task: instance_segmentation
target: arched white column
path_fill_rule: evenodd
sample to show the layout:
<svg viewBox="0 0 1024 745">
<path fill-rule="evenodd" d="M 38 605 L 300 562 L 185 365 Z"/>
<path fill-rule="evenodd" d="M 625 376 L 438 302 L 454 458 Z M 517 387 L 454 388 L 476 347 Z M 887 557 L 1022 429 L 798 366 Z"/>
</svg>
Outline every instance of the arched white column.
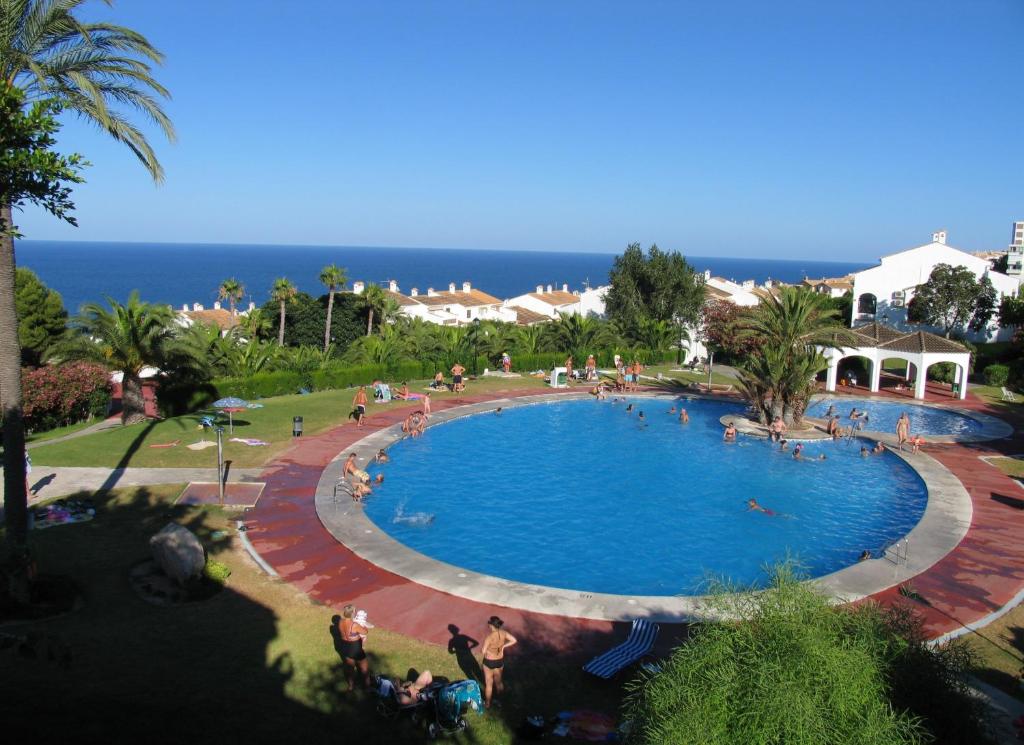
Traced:
<svg viewBox="0 0 1024 745">
<path fill-rule="evenodd" d="M 876 350 L 874 354 L 870 358 L 871 363 L 870 382 L 870 391 L 874 393 L 880 392 L 881 359 Z"/>
<path fill-rule="evenodd" d="M 837 356 L 833 354 L 827 354 L 828 366 L 826 376 L 826 391 L 833 392 L 836 390 L 837 382 L 837 373 L 839 360 Z"/>
</svg>

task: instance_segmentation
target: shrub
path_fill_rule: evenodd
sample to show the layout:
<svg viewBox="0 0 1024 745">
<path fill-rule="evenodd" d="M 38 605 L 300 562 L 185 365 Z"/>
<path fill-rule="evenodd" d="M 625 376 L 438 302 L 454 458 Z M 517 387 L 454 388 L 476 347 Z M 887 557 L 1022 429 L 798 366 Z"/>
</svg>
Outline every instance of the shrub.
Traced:
<svg viewBox="0 0 1024 745">
<path fill-rule="evenodd" d="M 230 568 L 226 565 L 220 562 L 208 558 L 203 571 L 205 577 L 219 584 L 224 584 L 231 574 Z"/>
<path fill-rule="evenodd" d="M 991 364 L 984 368 L 983 373 L 985 383 L 990 386 L 1005 386 L 1008 381 L 1010 369 L 1007 365 L 999 364 Z"/>
<path fill-rule="evenodd" d="M 85 362 L 75 362 L 59 365 L 50 365 L 31 370 L 23 371 L 22 384 L 23 406 L 26 428 L 32 431 L 43 431 L 86 420 L 92 417 L 105 415 L 109 407 L 111 395 L 110 391 L 109 372 L 101 365 Z"/>
<path fill-rule="evenodd" d="M 689 640 L 677 648 L 658 673 L 643 673 L 629 684 L 623 712 L 633 724 L 626 742 L 637 744 L 730 745 L 737 743 L 785 743 L 789 745 L 898 745 L 936 740 L 945 743 L 987 743 L 981 706 L 967 694 L 965 675 L 970 658 L 964 646 L 956 642 L 935 650 L 924 642 L 919 621 L 908 611 L 885 611 L 870 603 L 851 608 L 832 607 L 827 599 L 799 581 L 790 568 L 776 568 L 769 589 L 757 595 L 723 595 L 712 602 L 733 621 L 692 626 Z"/>
</svg>

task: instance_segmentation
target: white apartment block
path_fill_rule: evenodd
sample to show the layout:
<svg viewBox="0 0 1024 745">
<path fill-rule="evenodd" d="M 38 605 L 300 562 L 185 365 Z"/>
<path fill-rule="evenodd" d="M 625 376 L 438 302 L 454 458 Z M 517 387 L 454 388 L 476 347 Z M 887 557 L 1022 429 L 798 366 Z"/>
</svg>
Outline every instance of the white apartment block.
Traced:
<svg viewBox="0 0 1024 745">
<path fill-rule="evenodd" d="M 853 302 L 852 327 L 876 321 L 905 331 L 923 330 L 938 331 L 942 330 L 907 323 L 907 305 L 913 297 L 917 285 L 925 283 L 937 264 L 967 267 L 978 278 L 988 276 L 1000 298 L 1018 293 L 1019 278 L 993 271 L 989 261 L 948 245 L 946 231 L 936 231 L 929 243 L 881 257 L 879 265 L 853 274 Z M 967 339 L 977 342 L 1010 340 L 1013 329 L 999 329 L 997 319 L 993 318 L 987 328 L 979 332 L 967 332 Z"/>
</svg>

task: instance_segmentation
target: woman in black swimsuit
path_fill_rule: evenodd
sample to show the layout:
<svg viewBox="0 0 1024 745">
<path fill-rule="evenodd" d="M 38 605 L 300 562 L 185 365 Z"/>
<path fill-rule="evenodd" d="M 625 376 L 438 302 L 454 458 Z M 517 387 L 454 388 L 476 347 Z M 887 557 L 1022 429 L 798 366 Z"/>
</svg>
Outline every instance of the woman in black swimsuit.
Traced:
<svg viewBox="0 0 1024 745">
<path fill-rule="evenodd" d="M 516 638 L 502 628 L 503 622 L 498 616 L 493 616 L 488 621 L 489 633 L 482 645 L 482 661 L 485 680 L 485 707 L 490 708 L 492 697 L 492 692 L 500 695 L 503 691 L 502 675 L 504 662 L 504 650 L 517 643 Z"/>
<path fill-rule="evenodd" d="M 356 615 L 354 606 L 347 605 L 343 608 L 339 628 L 339 642 L 338 651 L 345 664 L 348 687 L 350 691 L 354 689 L 354 679 L 356 669 L 361 673 L 365 687 L 370 688 L 370 678 L 367 657 L 362 645 L 368 634 L 368 629 L 355 620 Z"/>
</svg>

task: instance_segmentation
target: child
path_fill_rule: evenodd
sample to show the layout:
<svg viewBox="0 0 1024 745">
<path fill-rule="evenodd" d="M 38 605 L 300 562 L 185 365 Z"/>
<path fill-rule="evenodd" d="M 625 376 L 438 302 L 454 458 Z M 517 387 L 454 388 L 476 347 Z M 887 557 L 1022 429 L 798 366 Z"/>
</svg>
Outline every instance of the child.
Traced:
<svg viewBox="0 0 1024 745">
<path fill-rule="evenodd" d="M 920 433 L 911 438 L 912 450 L 912 454 L 915 454 L 919 452 L 920 448 L 924 443 L 923 438 Z"/>
</svg>

